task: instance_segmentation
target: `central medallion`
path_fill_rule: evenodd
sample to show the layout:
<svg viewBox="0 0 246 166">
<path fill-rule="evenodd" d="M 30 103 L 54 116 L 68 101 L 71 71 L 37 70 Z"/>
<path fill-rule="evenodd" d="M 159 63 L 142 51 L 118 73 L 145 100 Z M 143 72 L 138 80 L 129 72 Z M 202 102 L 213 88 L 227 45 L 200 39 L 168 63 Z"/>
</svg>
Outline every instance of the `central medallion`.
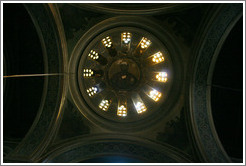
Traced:
<svg viewBox="0 0 246 166">
<path fill-rule="evenodd" d="M 109 69 L 108 73 L 108 77 L 109 83 L 114 89 L 119 90 L 124 90 L 128 91 L 132 90 L 136 87 L 140 80 L 140 70 L 136 62 L 131 59 L 125 58 L 121 58 L 123 59 L 119 59 L 113 62 Z"/>
</svg>

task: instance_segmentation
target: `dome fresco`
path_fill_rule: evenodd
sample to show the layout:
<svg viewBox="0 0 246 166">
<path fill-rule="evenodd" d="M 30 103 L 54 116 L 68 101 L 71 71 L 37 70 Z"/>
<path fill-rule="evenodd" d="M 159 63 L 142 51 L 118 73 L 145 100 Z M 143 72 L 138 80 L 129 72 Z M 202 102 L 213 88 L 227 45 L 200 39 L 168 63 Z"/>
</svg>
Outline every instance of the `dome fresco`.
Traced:
<svg viewBox="0 0 246 166">
<path fill-rule="evenodd" d="M 3 2 L 3 46 L 2 67 L 3 98 L 2 117 L 3 163 L 243 163 L 243 135 L 243 47 L 243 3 L 237 3 L 117 3 L 9 3 Z"/>
</svg>

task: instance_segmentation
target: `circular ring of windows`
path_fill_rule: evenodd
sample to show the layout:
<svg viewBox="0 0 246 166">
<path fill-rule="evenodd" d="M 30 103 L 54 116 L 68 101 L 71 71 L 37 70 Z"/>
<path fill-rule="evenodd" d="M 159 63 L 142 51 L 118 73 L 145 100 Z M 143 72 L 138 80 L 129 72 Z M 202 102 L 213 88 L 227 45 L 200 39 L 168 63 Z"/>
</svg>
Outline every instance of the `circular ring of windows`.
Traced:
<svg viewBox="0 0 246 166">
<path fill-rule="evenodd" d="M 171 91 L 174 80 L 173 63 L 168 49 L 164 43 L 154 35 L 144 29 L 132 25 L 126 26 L 119 25 L 117 26 L 107 27 L 103 30 L 92 35 L 82 44 L 82 40 L 87 36 L 82 37 L 73 54 L 78 55 L 72 60 L 77 61 L 77 65 L 73 65 L 72 69 L 77 73 L 73 80 L 73 85 L 77 86 L 75 95 L 72 91 L 72 95 L 81 111 L 88 119 L 97 124 L 105 125 L 105 127 L 109 126 L 114 129 L 124 128 L 127 129 L 132 129 L 142 124 L 143 125 L 151 121 L 155 117 L 165 116 L 169 109 L 166 105 Z M 69 89 L 75 90 L 71 85 Z"/>
</svg>

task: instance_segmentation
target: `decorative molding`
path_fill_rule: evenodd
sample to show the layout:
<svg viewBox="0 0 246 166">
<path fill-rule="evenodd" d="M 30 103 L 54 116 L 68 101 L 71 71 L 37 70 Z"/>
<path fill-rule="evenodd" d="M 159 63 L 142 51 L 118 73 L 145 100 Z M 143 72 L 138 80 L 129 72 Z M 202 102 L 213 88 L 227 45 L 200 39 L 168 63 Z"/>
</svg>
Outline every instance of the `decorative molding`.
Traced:
<svg viewBox="0 0 246 166">
<path fill-rule="evenodd" d="M 173 119 L 167 122 L 167 124 L 163 132 L 158 132 L 157 135 L 156 140 L 165 143 L 167 143 L 181 150 L 185 153 L 191 158 L 194 158 L 193 160 L 195 160 L 195 155 L 192 151 L 192 146 L 190 141 L 188 137 L 189 137 L 185 121 L 186 120 L 184 114 L 184 108 L 182 108 L 182 109 L 179 116 L 177 116 Z"/>
<path fill-rule="evenodd" d="M 182 3 L 184 4 L 172 3 L 161 3 L 157 4 L 130 4 L 132 5 L 126 4 L 70 4 L 72 5 L 79 8 L 85 9 L 96 12 L 101 13 L 109 14 L 138 15 L 149 15 L 160 14 L 175 13 L 175 12 L 187 9 L 192 8 L 198 5 L 199 4 L 188 4 Z"/>
<path fill-rule="evenodd" d="M 183 154 L 172 148 L 167 145 L 159 144 L 153 142 L 139 137 L 134 137 L 127 135 L 117 134 L 102 134 L 98 135 L 91 135 L 75 138 L 62 143 L 44 156 L 43 162 L 52 162 L 57 163 L 55 162 L 63 163 L 80 162 L 87 159 L 94 158 L 100 156 L 111 155 L 128 156 L 140 159 L 147 162 L 168 163 L 180 162 L 182 163 L 187 162 L 191 162 L 189 159 L 185 158 Z"/>
<path fill-rule="evenodd" d="M 193 76 L 193 81 L 190 86 L 190 108 L 191 124 L 193 129 L 193 133 L 195 137 L 199 150 L 205 162 L 231 162 L 230 158 L 229 158 L 221 145 L 214 126 L 211 111 L 209 97 L 209 89 L 207 85 L 210 73 L 209 73 L 212 61 L 218 52 L 219 46 L 222 42 L 221 40 L 225 40 L 224 35 L 228 35 L 229 31 L 242 13 L 243 4 L 222 4 L 217 12 L 214 13 L 214 17 L 211 17 L 210 22 L 203 24 L 208 28 L 204 31 L 203 29 L 203 37 L 200 36 L 201 43 L 198 42 L 198 47 L 194 49 L 193 55 L 197 55 Z"/>
<path fill-rule="evenodd" d="M 90 127 L 84 122 L 87 122 L 83 116 L 73 104 L 68 100 L 66 100 L 66 103 L 64 107 L 64 111 L 63 116 L 60 127 L 55 137 L 56 137 L 53 142 L 54 144 L 57 142 L 62 141 L 66 139 L 83 135 L 91 133 L 90 132 Z"/>
<path fill-rule="evenodd" d="M 46 97 L 44 99 L 43 104 L 40 108 L 40 110 L 31 128 L 25 137 L 14 151 L 11 152 L 6 158 L 6 160 L 17 161 L 34 161 L 37 157 L 41 155 L 50 142 L 58 127 L 61 116 L 63 110 L 62 107 L 64 103 L 65 93 L 66 86 L 64 80 L 66 76 L 62 75 L 57 76 L 45 77 L 46 85 L 45 89 L 46 93 Z M 55 24 L 54 17 L 50 9 L 47 4 L 24 4 L 29 13 L 33 21 L 38 33 L 40 39 L 44 54 L 45 60 L 47 61 L 46 72 L 49 73 L 63 73 L 66 65 L 66 59 L 64 59 L 64 53 L 63 49 L 67 49 L 63 46 L 61 47 L 62 44 L 58 41 L 64 41 L 59 33 L 62 30 L 56 29 L 57 25 Z"/>
</svg>

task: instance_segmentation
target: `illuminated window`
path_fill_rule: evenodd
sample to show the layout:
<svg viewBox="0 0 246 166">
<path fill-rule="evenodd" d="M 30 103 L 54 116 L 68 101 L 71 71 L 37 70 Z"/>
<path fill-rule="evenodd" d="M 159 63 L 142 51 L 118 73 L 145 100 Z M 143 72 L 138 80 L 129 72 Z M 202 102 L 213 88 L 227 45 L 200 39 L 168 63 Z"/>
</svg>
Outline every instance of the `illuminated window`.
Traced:
<svg viewBox="0 0 246 166">
<path fill-rule="evenodd" d="M 123 32 L 121 35 L 121 39 L 123 43 L 127 44 L 131 42 L 131 36 L 132 36 L 130 32 Z"/>
<path fill-rule="evenodd" d="M 90 97 L 94 96 L 98 91 L 98 88 L 96 87 L 92 87 L 88 89 L 87 88 L 87 92 Z"/>
<path fill-rule="evenodd" d="M 137 113 L 141 114 L 142 113 L 146 111 L 147 109 L 144 103 L 142 102 L 137 102 L 135 106 L 135 107 L 137 111 Z"/>
<path fill-rule="evenodd" d="M 94 74 L 93 70 L 89 69 L 84 69 L 83 72 L 83 76 L 86 77 L 90 77 L 94 75 Z"/>
<path fill-rule="evenodd" d="M 111 37 L 107 36 L 109 37 L 107 37 L 103 39 L 102 40 L 103 45 L 107 48 L 113 47 L 112 46 L 112 41 Z"/>
<path fill-rule="evenodd" d="M 144 37 L 143 37 L 140 42 L 140 45 L 142 49 L 146 49 L 150 46 L 151 42 L 151 41 Z"/>
<path fill-rule="evenodd" d="M 99 103 L 99 108 L 103 110 L 103 111 L 107 111 L 109 107 L 110 104 L 108 100 L 102 100 L 100 104 Z"/>
<path fill-rule="evenodd" d="M 132 100 L 136 110 L 138 114 L 140 114 L 146 111 L 147 109 L 144 103 L 138 93 L 133 93 L 132 96 Z"/>
<path fill-rule="evenodd" d="M 155 101 L 158 101 L 162 95 L 161 93 L 156 90 L 151 90 L 148 95 L 149 97 Z"/>
<path fill-rule="evenodd" d="M 158 72 L 160 73 L 156 74 L 156 80 L 160 81 L 161 82 L 167 82 L 167 76 L 168 76 L 166 72 Z"/>
<path fill-rule="evenodd" d="M 88 55 L 91 59 L 95 60 L 99 58 L 99 54 L 95 51 L 93 50 L 92 49 Z"/>
<path fill-rule="evenodd" d="M 124 105 L 120 105 L 118 108 L 117 113 L 118 116 L 123 116 L 123 117 L 127 116 L 127 110 L 125 106 Z"/>
<path fill-rule="evenodd" d="M 153 62 L 158 63 L 163 62 L 164 61 L 164 57 L 161 52 L 158 52 L 154 54 L 152 60 Z"/>
</svg>

